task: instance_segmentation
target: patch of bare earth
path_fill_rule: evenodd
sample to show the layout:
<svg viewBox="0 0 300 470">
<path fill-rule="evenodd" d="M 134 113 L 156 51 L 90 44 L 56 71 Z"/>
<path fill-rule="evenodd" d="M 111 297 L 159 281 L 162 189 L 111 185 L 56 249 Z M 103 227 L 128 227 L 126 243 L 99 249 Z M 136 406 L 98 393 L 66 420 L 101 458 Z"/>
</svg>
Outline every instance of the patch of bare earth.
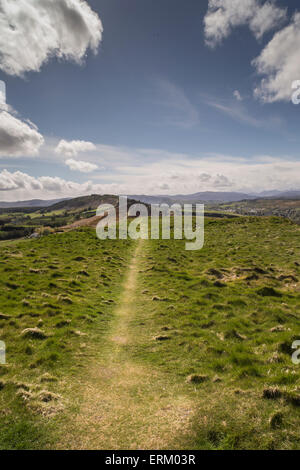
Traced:
<svg viewBox="0 0 300 470">
<path fill-rule="evenodd" d="M 82 219 L 81 219 L 63 227 L 60 229 L 65 231 L 74 230 L 81 227 L 90 227 L 95 228 L 100 221 L 103 217 L 96 216 L 88 218 Z"/>
<path fill-rule="evenodd" d="M 170 383 L 168 379 L 159 371 L 134 362 L 125 351 L 127 347 L 135 344 L 135 338 L 138 333 L 130 324 L 130 320 L 135 316 L 135 301 L 137 294 L 137 280 L 140 257 L 145 242 L 139 241 L 125 281 L 123 294 L 115 313 L 115 323 L 101 356 L 95 358 L 88 368 L 88 375 L 83 378 L 79 388 L 85 391 L 79 412 L 69 424 L 69 429 L 65 429 L 63 440 L 60 444 L 59 448 L 84 449 L 166 449 L 178 448 L 178 444 L 189 433 L 191 420 L 194 415 L 194 406 L 190 398 L 186 396 L 183 386 Z"/>
</svg>

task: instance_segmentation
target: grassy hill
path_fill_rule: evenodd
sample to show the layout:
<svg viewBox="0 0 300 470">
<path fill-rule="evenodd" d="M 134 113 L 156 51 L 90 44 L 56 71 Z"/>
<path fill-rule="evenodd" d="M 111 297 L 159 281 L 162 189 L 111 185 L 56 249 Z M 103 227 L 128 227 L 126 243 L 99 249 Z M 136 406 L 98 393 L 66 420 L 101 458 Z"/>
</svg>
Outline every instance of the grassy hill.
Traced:
<svg viewBox="0 0 300 470">
<path fill-rule="evenodd" d="M 246 200 L 228 204 L 222 204 L 218 206 L 218 210 L 228 210 L 242 215 L 273 216 L 278 216 L 287 218 L 297 223 L 300 223 L 300 198 L 290 198 L 286 197 L 278 198 L 273 197 L 271 198 L 265 198 L 250 200 Z"/>
<path fill-rule="evenodd" d="M 52 231 L 59 231 L 66 227 L 74 229 L 78 226 L 93 226 L 97 224 L 96 209 L 103 204 L 112 204 L 117 210 L 119 203 L 119 197 L 108 195 L 92 195 L 70 199 L 64 199 L 57 203 L 44 207 L 32 207 L 0 208 L 0 240 L 18 239 L 29 236 L 36 232 L 42 233 Z M 127 199 L 128 207 L 139 202 L 132 199 Z"/>
<path fill-rule="evenodd" d="M 112 195 L 93 195 L 89 196 L 85 196 L 71 199 L 62 201 L 50 206 L 47 211 L 53 212 L 51 211 L 68 210 L 82 210 L 86 209 L 91 210 L 96 210 L 100 205 L 105 204 L 110 204 L 117 207 L 119 203 L 119 197 Z M 131 205 L 138 201 L 132 199 L 128 199 L 128 204 Z"/>
<path fill-rule="evenodd" d="M 299 226 L 281 218 L 238 217 L 231 219 L 206 218 L 205 245 L 201 251 L 187 252 L 181 240 L 115 241 L 99 241 L 91 228 L 47 236 L 40 239 L 1 244 L 1 271 L 0 339 L 7 343 L 7 366 L 0 366 L 0 448 L 69 448 L 114 449 L 136 448 L 221 449 L 300 449 L 300 440 L 298 431 L 300 395 L 299 367 L 291 361 L 293 340 L 300 339 L 300 264 Z"/>
</svg>

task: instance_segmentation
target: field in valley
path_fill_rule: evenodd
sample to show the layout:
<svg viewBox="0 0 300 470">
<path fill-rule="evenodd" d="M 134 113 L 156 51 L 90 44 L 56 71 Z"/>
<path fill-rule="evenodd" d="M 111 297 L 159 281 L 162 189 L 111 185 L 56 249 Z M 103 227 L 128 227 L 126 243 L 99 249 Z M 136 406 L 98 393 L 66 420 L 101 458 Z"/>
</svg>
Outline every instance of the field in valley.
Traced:
<svg viewBox="0 0 300 470">
<path fill-rule="evenodd" d="M 300 449 L 300 440 L 298 430 L 300 398 L 299 366 L 292 363 L 292 343 L 300 338 L 300 228 L 285 218 L 240 217 L 231 219 L 206 219 L 204 248 L 199 251 L 185 251 L 183 240 L 99 241 L 91 227 L 44 236 L 36 240 L 1 242 L 1 270 L 0 337 L 7 345 L 7 365 L 0 366 L 0 449 L 82 449 Z"/>
</svg>

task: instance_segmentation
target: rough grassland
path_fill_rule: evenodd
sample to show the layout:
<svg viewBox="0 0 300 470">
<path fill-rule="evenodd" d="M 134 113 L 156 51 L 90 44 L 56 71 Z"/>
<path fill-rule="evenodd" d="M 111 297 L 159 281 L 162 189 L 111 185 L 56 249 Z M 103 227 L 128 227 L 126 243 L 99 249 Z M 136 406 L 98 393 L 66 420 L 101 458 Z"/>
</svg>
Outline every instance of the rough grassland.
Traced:
<svg viewBox="0 0 300 470">
<path fill-rule="evenodd" d="M 204 250 L 191 252 L 184 251 L 184 242 L 170 240 L 134 242 L 98 241 L 90 229 L 45 237 L 39 240 L 1 245 L 1 297 L 0 338 L 7 343 L 8 365 L 0 367 L 0 448 L 95 448 L 263 449 L 300 449 L 300 441 L 298 429 L 300 397 L 299 367 L 291 362 L 293 340 L 300 339 L 300 228 L 284 219 L 242 218 L 206 221 Z"/>
<path fill-rule="evenodd" d="M 68 390 L 77 380 L 88 361 L 91 347 L 97 347 L 101 351 L 103 334 L 107 331 L 121 289 L 122 279 L 132 253 L 130 242 L 112 241 L 106 245 L 97 239 L 93 230 L 83 230 L 75 232 L 47 236 L 39 240 L 14 242 L 1 244 L 0 283 L 1 293 L 0 314 L 0 339 L 6 343 L 7 366 L 0 366 L 0 448 L 5 449 L 17 448 L 42 448 L 53 445 L 53 440 L 58 428 L 58 421 L 65 412 L 74 406 L 72 396 Z"/>
<path fill-rule="evenodd" d="M 240 218 L 232 220 L 208 221 L 206 225 L 204 250 L 196 252 L 185 252 L 181 241 L 151 241 L 144 255 L 144 269 L 141 275 L 141 285 L 142 295 L 132 327 L 139 330 L 137 344 L 131 351 L 137 361 L 141 361 L 163 370 L 169 376 L 187 384 L 197 404 L 197 411 L 190 436 L 181 446 L 204 449 L 288 449 L 300 447 L 300 440 L 298 431 L 300 396 L 299 366 L 293 364 L 291 360 L 293 340 L 300 339 L 300 230 L 298 226 L 281 219 Z"/>
</svg>

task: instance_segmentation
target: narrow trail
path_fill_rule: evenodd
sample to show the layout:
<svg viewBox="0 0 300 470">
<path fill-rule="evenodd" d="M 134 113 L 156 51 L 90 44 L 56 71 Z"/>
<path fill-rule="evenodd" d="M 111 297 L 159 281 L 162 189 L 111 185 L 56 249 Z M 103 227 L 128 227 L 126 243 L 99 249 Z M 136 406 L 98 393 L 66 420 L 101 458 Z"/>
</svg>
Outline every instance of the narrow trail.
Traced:
<svg viewBox="0 0 300 470">
<path fill-rule="evenodd" d="M 128 353 L 128 347 L 134 345 L 139 331 L 129 323 L 136 314 L 135 299 L 138 294 L 138 275 L 145 241 L 139 240 L 124 283 L 123 291 L 119 304 L 116 309 L 113 327 L 108 336 L 104 348 L 99 356 L 94 358 L 88 369 L 88 374 L 82 380 L 81 388 L 84 394 L 79 412 L 74 418 L 69 430 L 65 430 L 64 438 L 60 445 L 64 448 L 83 449 L 165 449 L 178 448 L 179 437 L 188 433 L 193 412 L 193 404 L 191 400 L 184 392 L 183 388 L 172 383 L 159 371 L 135 362 Z"/>
</svg>

